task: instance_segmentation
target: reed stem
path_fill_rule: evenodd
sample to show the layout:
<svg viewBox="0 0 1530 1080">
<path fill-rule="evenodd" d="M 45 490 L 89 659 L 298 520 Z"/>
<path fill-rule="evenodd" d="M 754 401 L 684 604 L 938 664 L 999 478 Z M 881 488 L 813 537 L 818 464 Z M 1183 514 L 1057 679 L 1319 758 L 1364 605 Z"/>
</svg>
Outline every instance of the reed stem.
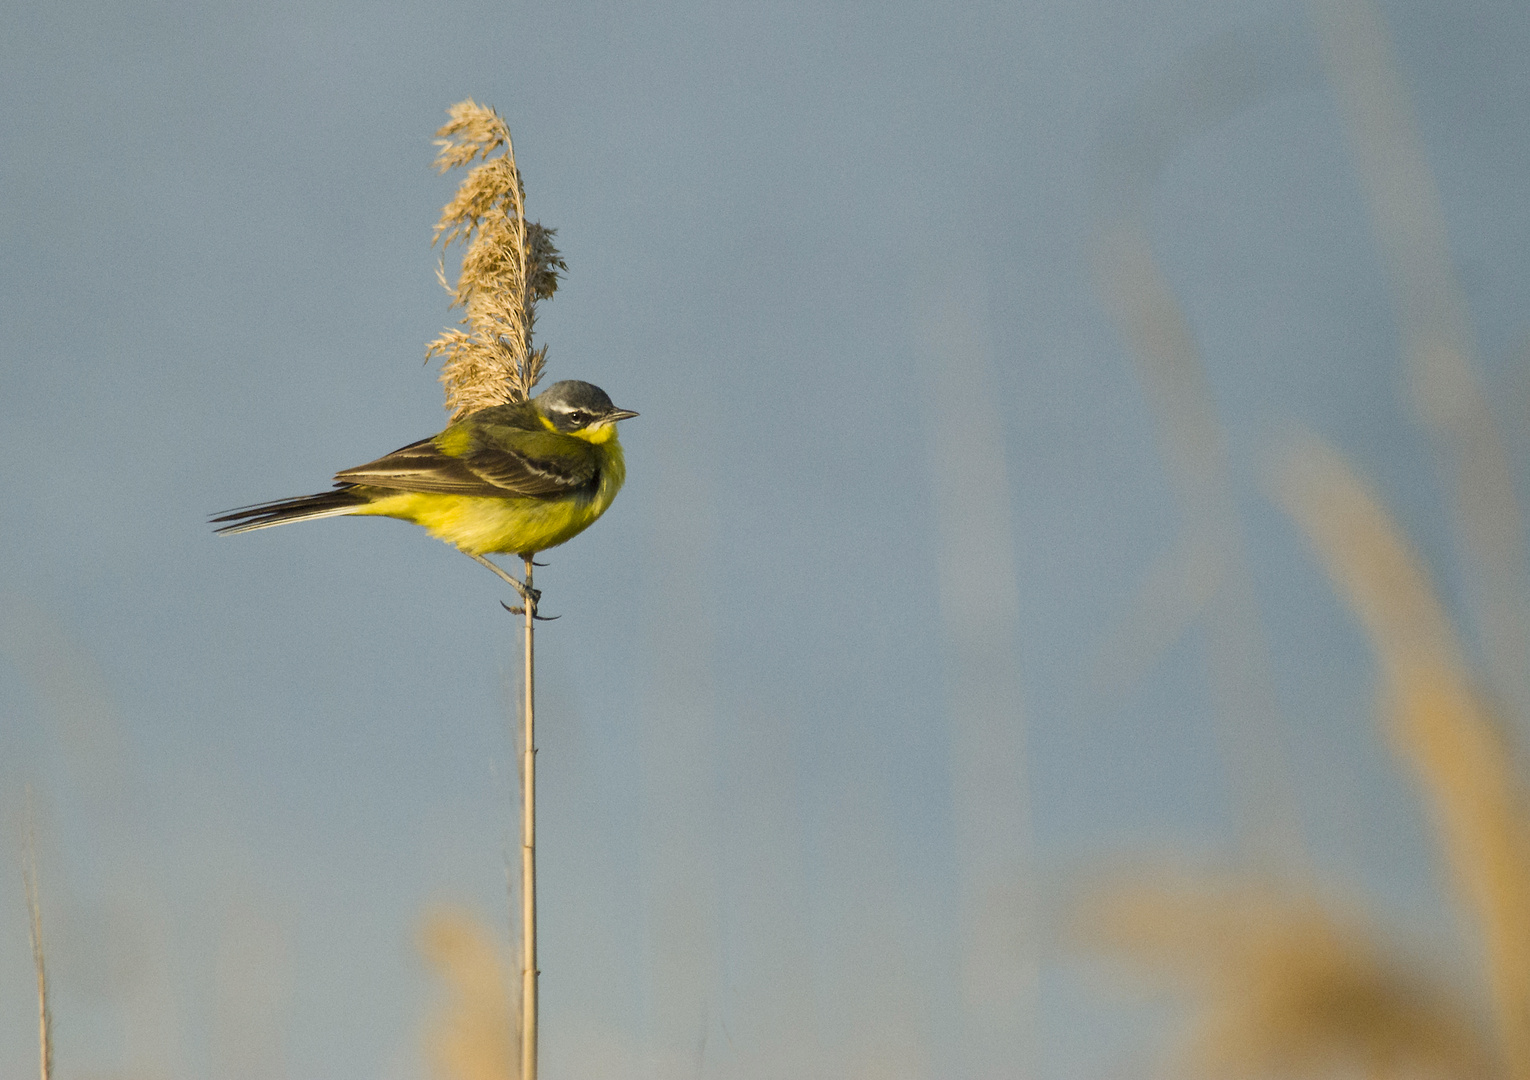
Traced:
<svg viewBox="0 0 1530 1080">
<path fill-rule="evenodd" d="M 51 1015 L 45 958 L 42 936 L 41 909 L 36 862 L 35 824 L 30 785 L 26 792 L 26 818 L 25 822 L 23 875 L 29 919 L 29 933 L 33 956 L 37 990 L 40 1080 L 51 1080 L 53 1072 L 53 1050 L 51 1034 Z"/>
<path fill-rule="evenodd" d="M 526 592 L 523 608 L 525 622 L 524 649 L 524 734 L 522 830 L 522 947 L 521 1070 L 521 1080 L 537 1080 L 538 983 L 536 921 L 535 841 L 534 628 L 537 607 L 536 596 L 532 586 L 533 562 L 528 556 L 524 561 L 524 581 Z"/>
</svg>

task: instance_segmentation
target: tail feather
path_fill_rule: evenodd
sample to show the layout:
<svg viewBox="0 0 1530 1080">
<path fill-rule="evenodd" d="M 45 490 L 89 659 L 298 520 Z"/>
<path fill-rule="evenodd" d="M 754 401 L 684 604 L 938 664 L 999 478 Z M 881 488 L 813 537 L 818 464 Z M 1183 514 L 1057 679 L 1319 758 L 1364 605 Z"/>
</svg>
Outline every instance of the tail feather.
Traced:
<svg viewBox="0 0 1530 1080">
<path fill-rule="evenodd" d="M 211 519 L 213 523 L 234 522 L 216 530 L 219 535 L 229 535 L 267 528 L 291 522 L 350 514 L 370 502 L 367 498 L 355 492 L 353 485 L 341 485 L 332 491 L 264 503 L 236 509 Z"/>
</svg>

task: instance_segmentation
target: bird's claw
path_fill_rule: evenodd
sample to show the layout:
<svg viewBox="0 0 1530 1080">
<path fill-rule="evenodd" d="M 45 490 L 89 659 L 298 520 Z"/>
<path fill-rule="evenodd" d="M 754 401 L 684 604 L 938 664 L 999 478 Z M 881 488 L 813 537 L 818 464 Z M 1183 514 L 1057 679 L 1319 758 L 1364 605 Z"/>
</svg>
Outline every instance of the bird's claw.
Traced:
<svg viewBox="0 0 1530 1080">
<path fill-rule="evenodd" d="M 522 607 L 513 607 L 501 601 L 502 607 L 508 612 L 515 615 L 522 615 L 526 614 L 526 609 Z M 554 621 L 562 616 L 543 616 L 535 612 L 535 605 L 533 602 L 532 618 L 538 621 Z"/>
</svg>

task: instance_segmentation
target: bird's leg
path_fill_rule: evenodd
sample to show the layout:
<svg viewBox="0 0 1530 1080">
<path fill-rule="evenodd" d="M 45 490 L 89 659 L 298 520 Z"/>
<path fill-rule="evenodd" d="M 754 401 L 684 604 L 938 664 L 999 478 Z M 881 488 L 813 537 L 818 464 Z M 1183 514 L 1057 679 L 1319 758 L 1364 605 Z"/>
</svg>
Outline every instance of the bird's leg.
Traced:
<svg viewBox="0 0 1530 1080">
<path fill-rule="evenodd" d="M 513 588 L 523 600 L 535 606 L 536 602 L 540 599 L 540 591 L 530 588 L 498 565 L 481 555 L 470 553 L 466 553 L 473 559 L 489 569 Z"/>
<path fill-rule="evenodd" d="M 471 558 L 488 568 L 499 577 L 514 588 L 524 603 L 529 606 L 533 617 L 540 621 L 551 621 L 558 616 L 546 617 L 537 614 L 537 607 L 541 594 L 539 590 L 530 587 L 490 560 L 480 555 L 464 552 Z M 526 608 L 511 607 L 501 603 L 512 614 L 525 614 Z"/>
</svg>

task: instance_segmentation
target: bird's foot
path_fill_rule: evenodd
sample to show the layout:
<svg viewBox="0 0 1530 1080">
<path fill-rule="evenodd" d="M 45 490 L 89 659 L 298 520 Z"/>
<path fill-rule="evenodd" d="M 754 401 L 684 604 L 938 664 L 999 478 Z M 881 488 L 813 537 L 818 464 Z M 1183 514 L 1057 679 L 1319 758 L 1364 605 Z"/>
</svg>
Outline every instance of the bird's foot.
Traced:
<svg viewBox="0 0 1530 1080">
<path fill-rule="evenodd" d="M 532 619 L 539 621 L 553 621 L 561 617 L 559 616 L 543 616 L 536 613 L 536 602 L 532 600 L 531 605 Z M 508 612 L 514 615 L 522 615 L 526 614 L 526 608 L 522 607 L 513 607 L 501 601 L 501 606 Z"/>
<path fill-rule="evenodd" d="M 542 621 L 550 621 L 556 617 L 545 617 L 538 614 L 537 609 L 542 595 L 541 590 L 535 589 L 516 579 L 507 573 L 503 578 L 517 591 L 525 607 L 513 607 L 501 601 L 501 605 L 509 612 L 516 615 L 525 615 L 529 609 L 533 618 Z"/>
<path fill-rule="evenodd" d="M 528 602 L 534 610 L 540 599 L 542 594 L 540 590 L 529 587 L 524 583 L 511 578 L 510 582 L 524 602 Z"/>
<path fill-rule="evenodd" d="M 515 614 L 524 615 L 529 607 L 533 617 L 546 622 L 555 617 L 543 617 L 536 614 L 536 608 L 541 596 L 541 591 L 530 587 L 493 562 L 481 555 L 467 553 L 472 558 L 489 569 L 505 582 L 515 589 L 526 607 L 512 607 L 502 604 L 509 611 Z"/>
</svg>

